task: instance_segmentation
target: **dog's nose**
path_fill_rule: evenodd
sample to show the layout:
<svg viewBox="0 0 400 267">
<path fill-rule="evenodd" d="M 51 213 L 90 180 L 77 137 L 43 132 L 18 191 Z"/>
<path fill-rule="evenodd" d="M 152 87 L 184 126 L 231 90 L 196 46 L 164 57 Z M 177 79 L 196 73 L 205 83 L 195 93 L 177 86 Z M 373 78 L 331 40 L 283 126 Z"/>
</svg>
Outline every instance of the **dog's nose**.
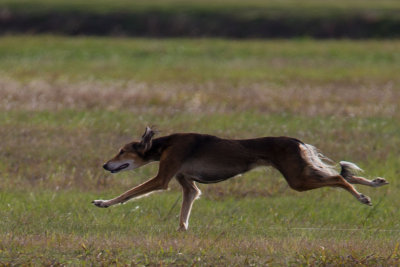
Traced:
<svg viewBox="0 0 400 267">
<path fill-rule="evenodd" d="M 102 167 L 106 170 L 108 170 L 107 165 L 107 163 L 105 163 Z"/>
</svg>

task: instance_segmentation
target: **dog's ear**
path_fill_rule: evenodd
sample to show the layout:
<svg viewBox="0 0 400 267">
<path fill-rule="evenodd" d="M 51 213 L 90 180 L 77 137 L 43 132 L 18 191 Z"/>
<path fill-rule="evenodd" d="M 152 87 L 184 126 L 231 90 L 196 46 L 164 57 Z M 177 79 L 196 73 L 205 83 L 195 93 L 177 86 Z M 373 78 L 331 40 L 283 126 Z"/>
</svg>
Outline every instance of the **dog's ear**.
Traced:
<svg viewBox="0 0 400 267">
<path fill-rule="evenodd" d="M 140 142 L 140 149 L 142 153 L 144 153 L 151 149 L 152 143 L 152 139 L 155 134 L 155 132 L 151 127 L 147 126 L 145 131 Z"/>
</svg>

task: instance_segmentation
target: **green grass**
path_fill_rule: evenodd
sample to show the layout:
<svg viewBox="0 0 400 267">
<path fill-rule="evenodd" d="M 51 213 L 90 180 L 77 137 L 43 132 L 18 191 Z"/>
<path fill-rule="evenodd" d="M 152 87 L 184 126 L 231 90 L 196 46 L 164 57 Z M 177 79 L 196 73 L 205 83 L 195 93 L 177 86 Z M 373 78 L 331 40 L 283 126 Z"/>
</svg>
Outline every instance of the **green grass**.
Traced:
<svg viewBox="0 0 400 267">
<path fill-rule="evenodd" d="M 213 81 L 225 81 L 231 84 L 244 84 L 268 81 L 273 84 L 295 84 L 299 82 L 320 83 L 332 83 L 336 82 L 351 83 L 377 83 L 398 82 L 400 54 L 398 47 L 400 43 L 396 41 L 325 41 L 317 42 L 310 40 L 282 41 L 230 41 L 215 39 L 199 39 L 194 40 L 184 39 L 171 40 L 147 39 L 130 39 L 84 38 L 72 39 L 60 37 L 22 37 L 3 37 L 0 44 L 0 72 L 19 80 L 30 80 L 39 77 L 49 80 L 131 80 L 150 83 L 201 83 Z"/>
<path fill-rule="evenodd" d="M 398 67 L 400 62 L 398 41 L 314 41 L 310 40 L 276 41 L 171 40 L 39 37 L 3 37 L 0 46 L 0 137 L 2 141 L 0 154 L 0 265 L 102 265 L 195 265 L 199 266 L 254 265 L 381 265 L 399 265 L 400 216 L 397 205 L 400 186 L 398 161 L 400 144 Z M 200 185 L 203 195 L 194 205 L 188 233 L 177 232 L 181 195 L 179 185 L 172 180 L 169 190 L 107 209 L 95 208 L 90 202 L 94 199 L 111 198 L 155 175 L 157 171 L 157 163 L 133 171 L 110 176 L 101 169 L 102 163 L 113 155 L 122 144 L 139 137 L 145 126 L 154 124 L 161 130 L 159 136 L 175 132 L 203 132 L 231 138 L 246 138 L 269 135 L 284 135 L 293 136 L 315 145 L 333 159 L 354 161 L 365 170 L 365 177 L 385 176 L 390 184 L 379 189 L 356 186 L 358 190 L 372 198 L 374 207 L 364 206 L 344 190 L 328 188 L 299 193 L 291 190 L 278 172 L 271 169 L 258 169 L 236 178 L 213 185 Z"/>
</svg>

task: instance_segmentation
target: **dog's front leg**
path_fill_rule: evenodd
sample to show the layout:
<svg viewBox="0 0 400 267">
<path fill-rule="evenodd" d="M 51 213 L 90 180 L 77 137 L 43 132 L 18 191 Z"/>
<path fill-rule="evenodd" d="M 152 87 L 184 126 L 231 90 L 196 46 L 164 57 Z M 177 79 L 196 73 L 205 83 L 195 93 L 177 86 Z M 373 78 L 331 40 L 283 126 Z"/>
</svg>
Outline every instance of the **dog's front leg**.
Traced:
<svg viewBox="0 0 400 267">
<path fill-rule="evenodd" d="M 185 231 L 188 229 L 190 213 L 194 200 L 198 198 L 201 194 L 201 192 L 193 181 L 187 178 L 182 175 L 177 175 L 177 180 L 180 184 L 182 186 L 183 192 L 183 198 L 180 216 L 179 228 L 177 229 L 180 231 Z"/>
<path fill-rule="evenodd" d="M 167 189 L 170 181 L 174 176 L 181 165 L 181 161 L 176 160 L 174 157 L 169 157 L 169 151 L 165 151 L 161 158 L 159 170 L 157 176 L 145 182 L 144 183 L 129 190 L 117 197 L 109 200 L 95 200 L 91 202 L 98 207 L 106 208 L 113 205 L 126 202 L 130 199 L 141 196 L 159 190 Z"/>
<path fill-rule="evenodd" d="M 151 179 L 144 183 L 127 191 L 119 196 L 115 198 L 108 200 L 95 200 L 91 202 L 98 207 L 101 207 L 106 208 L 113 205 L 126 202 L 127 201 L 132 198 L 138 197 L 142 195 L 150 193 L 154 191 L 165 189 L 167 188 L 168 184 L 163 181 L 159 176 L 154 177 L 156 178 Z"/>
</svg>

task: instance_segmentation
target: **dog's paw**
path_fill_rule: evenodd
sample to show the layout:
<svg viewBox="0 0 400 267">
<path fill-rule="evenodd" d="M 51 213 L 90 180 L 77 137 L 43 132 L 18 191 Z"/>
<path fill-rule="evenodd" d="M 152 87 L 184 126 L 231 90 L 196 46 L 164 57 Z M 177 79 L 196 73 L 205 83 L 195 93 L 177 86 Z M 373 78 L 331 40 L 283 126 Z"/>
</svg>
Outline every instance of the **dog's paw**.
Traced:
<svg viewBox="0 0 400 267">
<path fill-rule="evenodd" d="M 358 199 L 359 199 L 360 202 L 367 205 L 372 206 L 372 203 L 370 198 L 369 197 L 362 194 L 360 194 Z"/>
<path fill-rule="evenodd" d="M 91 202 L 93 203 L 91 204 L 93 204 L 98 207 L 106 208 L 110 206 L 107 201 L 103 200 L 95 200 Z"/>
<path fill-rule="evenodd" d="M 384 179 L 385 178 L 379 177 L 375 179 L 371 182 L 373 183 L 375 187 L 384 186 L 382 185 L 390 184 Z"/>
<path fill-rule="evenodd" d="M 176 230 L 179 232 L 183 232 L 187 231 L 188 227 L 185 225 L 180 225 L 178 229 Z"/>
</svg>

